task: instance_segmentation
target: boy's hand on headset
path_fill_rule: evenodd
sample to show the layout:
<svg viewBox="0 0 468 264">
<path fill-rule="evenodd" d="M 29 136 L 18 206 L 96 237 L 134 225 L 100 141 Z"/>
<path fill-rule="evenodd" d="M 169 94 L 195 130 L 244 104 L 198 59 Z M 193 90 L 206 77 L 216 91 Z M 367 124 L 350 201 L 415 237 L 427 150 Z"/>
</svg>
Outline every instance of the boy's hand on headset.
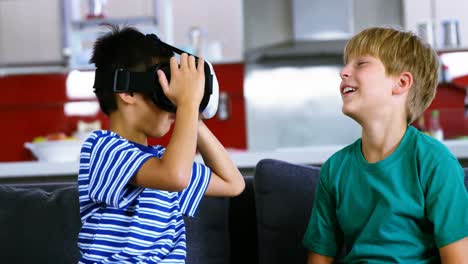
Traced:
<svg viewBox="0 0 468 264">
<path fill-rule="evenodd" d="M 180 57 L 180 66 L 177 61 L 175 57 L 170 58 L 171 80 L 169 83 L 163 71 L 158 70 L 157 74 L 163 91 L 168 98 L 178 107 L 185 105 L 193 106 L 198 108 L 203 97 L 205 84 L 204 67 L 204 60 L 200 58 L 196 66 L 195 57 L 189 56 L 184 52 Z"/>
</svg>

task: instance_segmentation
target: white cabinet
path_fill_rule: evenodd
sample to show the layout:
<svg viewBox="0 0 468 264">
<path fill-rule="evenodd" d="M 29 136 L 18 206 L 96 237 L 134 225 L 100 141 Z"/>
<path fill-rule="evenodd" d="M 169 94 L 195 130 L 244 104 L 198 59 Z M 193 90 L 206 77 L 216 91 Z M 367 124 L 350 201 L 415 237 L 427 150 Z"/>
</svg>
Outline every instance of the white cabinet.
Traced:
<svg viewBox="0 0 468 264">
<path fill-rule="evenodd" d="M 205 0 L 201 1 L 197 0 L 173 0 L 172 3 L 174 45 L 182 47 L 189 44 L 189 31 L 193 26 L 201 28 L 205 32 L 206 54 L 201 54 L 204 56 L 210 54 L 210 48 L 221 48 L 222 52 L 222 61 L 227 61 L 238 62 L 243 60 L 243 1 L 235 0 Z M 212 45 L 217 42 L 219 45 Z"/>
<path fill-rule="evenodd" d="M 455 19 L 459 21 L 459 27 L 461 43 L 461 47 L 468 47 L 468 1 L 464 0 L 437 0 L 435 6 L 435 15 L 439 23 L 440 22 L 449 19 Z"/>
<path fill-rule="evenodd" d="M 60 0 L 17 0 L 13 1 L 0 1 L 0 66 L 33 65 L 59 64 L 63 62 L 62 51 L 62 42 L 60 8 Z"/>
<path fill-rule="evenodd" d="M 123 0 L 114 0 L 105 2 L 104 13 L 108 22 L 118 22 L 135 26 L 145 33 L 155 32 L 163 41 L 186 50 L 190 44 L 189 33 L 194 26 L 200 28 L 203 33 L 202 39 L 203 53 L 197 54 L 209 59 L 211 55 L 216 54 L 216 59 L 211 62 L 242 61 L 243 57 L 243 32 L 242 1 L 220 0 L 135 0 L 131 1 Z M 88 10 L 87 1 L 81 1 L 77 7 L 75 2 L 81 0 L 73 0 L 75 6 L 70 8 L 79 12 L 71 12 L 71 33 L 83 33 L 82 38 L 92 37 L 102 32 L 102 28 L 90 27 L 90 23 L 81 23 L 85 28 L 77 28 L 77 20 L 84 20 Z M 89 56 L 91 46 L 88 42 L 81 51 L 84 58 L 72 59 L 70 65 L 79 67 L 83 66 Z M 72 54 L 77 52 L 74 44 L 75 39 L 72 35 L 69 40 Z M 154 22 L 139 23 L 145 18 L 150 18 L 151 16 L 155 18 Z M 218 57 L 221 52 L 222 58 Z"/>
<path fill-rule="evenodd" d="M 442 22 L 445 20 L 450 20 L 454 19 L 458 20 L 461 44 L 461 47 L 465 48 L 468 47 L 468 17 L 467 13 L 468 9 L 468 1 L 464 0 L 435 0 L 431 1 L 423 0 L 403 0 L 404 20 L 405 29 L 417 32 L 417 25 L 421 23 L 427 23 L 432 21 L 434 23 L 436 48 L 443 48 L 443 39 Z"/>
<path fill-rule="evenodd" d="M 22 66 L 68 65 L 70 61 L 67 56 L 74 57 L 71 53 L 76 51 L 74 44 L 77 38 L 83 37 L 88 38 L 96 36 L 107 29 L 96 26 L 100 23 L 105 22 L 137 26 L 142 23 L 150 31 L 156 33 L 166 42 L 182 47 L 189 44 L 188 33 L 193 26 L 201 27 L 205 32 L 205 42 L 208 48 L 221 48 L 224 61 L 241 61 L 243 57 L 243 26 L 242 7 L 243 1 L 219 0 L 206 0 L 202 1 L 192 0 L 114 0 L 106 1 L 103 10 L 106 19 L 87 20 L 86 15 L 90 12 L 87 0 L 0 0 L 0 67 Z M 79 47 L 86 58 L 89 54 L 93 40 L 89 40 L 83 46 Z M 83 62 L 88 59 L 83 57 Z M 219 45 L 210 45 L 214 43 Z"/>
<path fill-rule="evenodd" d="M 291 47 L 300 51 L 286 52 L 290 54 L 305 54 L 316 53 L 316 49 L 312 51 L 300 48 L 319 40 L 339 40 L 346 39 L 365 28 L 372 26 L 395 25 L 401 25 L 401 0 L 292 0 L 287 1 L 281 0 L 244 0 L 245 40 L 245 48 L 249 55 L 256 54 L 270 47 L 279 47 L 272 53 L 279 53 Z M 299 45 L 289 45 L 293 42 L 303 43 Z"/>
<path fill-rule="evenodd" d="M 154 33 L 159 35 L 162 39 L 166 39 L 169 25 L 165 23 L 170 15 L 168 16 L 167 8 L 170 7 L 170 0 L 140 0 L 126 1 L 122 0 L 104 1 L 62 0 L 64 4 L 64 29 L 65 39 L 64 46 L 68 56 L 67 65 L 73 69 L 93 69 L 94 65 L 89 64 L 94 44 L 97 38 L 104 33 L 109 32 L 109 28 L 101 25 L 106 24 L 111 24 L 121 26 L 130 26 L 135 27 L 143 33 Z M 93 2 L 100 7 L 94 10 L 91 5 L 89 5 Z"/>
<path fill-rule="evenodd" d="M 67 66 L 75 55 L 72 45 L 75 44 L 76 38 L 84 37 L 88 39 L 83 48 L 88 56 L 96 36 L 107 29 L 98 25 L 102 23 L 111 23 L 123 25 L 137 26 L 142 23 L 149 26 L 150 30 L 161 35 L 161 31 L 168 32 L 169 25 L 165 23 L 168 13 L 165 7 L 170 6 L 170 0 L 122 0 L 102 1 L 106 4 L 103 7 L 105 19 L 86 19 L 90 12 L 89 1 L 85 0 L 9 0 L 0 2 L 0 68 L 34 66 Z M 83 58 L 86 63 L 89 58 Z"/>
</svg>

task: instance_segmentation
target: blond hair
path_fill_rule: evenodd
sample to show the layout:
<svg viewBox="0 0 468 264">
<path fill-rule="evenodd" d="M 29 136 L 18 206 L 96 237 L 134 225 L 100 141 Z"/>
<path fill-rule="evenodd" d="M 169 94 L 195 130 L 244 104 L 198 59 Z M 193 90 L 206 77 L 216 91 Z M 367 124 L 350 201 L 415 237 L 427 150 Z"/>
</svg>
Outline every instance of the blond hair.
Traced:
<svg viewBox="0 0 468 264">
<path fill-rule="evenodd" d="M 360 56 L 370 55 L 381 60 L 388 76 L 394 76 L 406 71 L 411 73 L 413 77 L 413 84 L 409 91 L 406 107 L 407 113 L 407 122 L 411 123 L 425 111 L 435 97 L 438 80 L 439 62 L 436 52 L 425 42 L 413 33 L 393 28 L 374 27 L 363 30 L 348 41 L 344 51 L 344 60 L 345 64 L 351 59 Z"/>
</svg>

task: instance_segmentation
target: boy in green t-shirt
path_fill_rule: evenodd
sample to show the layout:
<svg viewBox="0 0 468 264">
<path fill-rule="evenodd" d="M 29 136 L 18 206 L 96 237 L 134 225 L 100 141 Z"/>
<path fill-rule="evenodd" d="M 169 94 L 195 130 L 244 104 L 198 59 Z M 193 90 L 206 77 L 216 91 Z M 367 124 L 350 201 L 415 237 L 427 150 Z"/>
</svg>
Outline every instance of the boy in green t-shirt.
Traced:
<svg viewBox="0 0 468 264">
<path fill-rule="evenodd" d="M 342 111 L 362 126 L 362 138 L 334 154 L 322 167 L 310 220 L 304 239 L 304 244 L 309 251 L 308 263 L 332 263 L 343 247 L 347 248 L 344 263 L 468 263 L 468 196 L 464 183 L 464 173 L 458 161 L 442 143 L 408 125 L 422 114 L 434 98 L 438 79 L 438 58 L 434 50 L 412 33 L 390 28 L 369 28 L 354 36 L 346 45 L 344 59 L 345 65 L 340 74 L 342 81 L 340 87 L 343 102 Z"/>
</svg>

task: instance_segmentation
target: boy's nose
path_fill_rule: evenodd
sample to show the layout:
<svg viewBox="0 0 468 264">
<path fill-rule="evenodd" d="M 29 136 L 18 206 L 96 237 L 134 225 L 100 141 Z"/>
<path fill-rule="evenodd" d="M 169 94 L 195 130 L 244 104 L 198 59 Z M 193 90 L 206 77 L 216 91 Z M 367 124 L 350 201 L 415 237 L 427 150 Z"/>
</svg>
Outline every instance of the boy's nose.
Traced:
<svg viewBox="0 0 468 264">
<path fill-rule="evenodd" d="M 350 77 L 351 75 L 351 74 L 350 70 L 348 66 L 344 66 L 340 72 L 340 75 L 341 79 L 345 79 Z"/>
</svg>

